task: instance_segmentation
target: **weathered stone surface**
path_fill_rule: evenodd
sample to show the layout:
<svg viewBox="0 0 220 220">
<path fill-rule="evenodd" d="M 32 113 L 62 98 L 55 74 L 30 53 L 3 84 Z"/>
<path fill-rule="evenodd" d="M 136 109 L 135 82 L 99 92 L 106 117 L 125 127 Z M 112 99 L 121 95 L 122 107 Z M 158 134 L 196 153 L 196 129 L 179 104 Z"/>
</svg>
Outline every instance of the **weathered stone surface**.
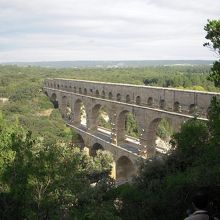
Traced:
<svg viewBox="0 0 220 220">
<path fill-rule="evenodd" d="M 106 150 L 111 152 L 115 161 L 115 174 L 111 174 L 118 179 L 128 179 L 136 172 L 137 168 L 135 164 L 138 158 L 148 158 L 154 156 L 157 151 L 155 143 L 156 139 L 156 127 L 162 118 L 166 118 L 170 123 L 174 129 L 174 131 L 178 131 L 182 123 L 196 115 L 201 120 L 207 120 L 207 111 L 210 101 L 213 96 L 220 96 L 219 93 L 204 92 L 145 86 L 87 81 L 66 79 L 46 79 L 44 83 L 44 90 L 53 103 L 59 107 L 60 111 L 68 126 L 73 127 L 76 131 L 81 136 L 84 141 L 85 146 L 91 150 L 95 144 L 100 144 Z M 125 120 L 127 112 L 131 112 L 135 117 L 138 123 L 138 128 L 140 135 L 139 140 L 131 140 L 126 137 L 125 132 Z M 104 130 L 99 128 L 97 122 L 98 112 L 101 107 L 105 108 L 108 114 L 111 124 L 111 131 Z M 81 123 L 81 106 L 82 102 L 85 108 L 86 125 Z"/>
</svg>

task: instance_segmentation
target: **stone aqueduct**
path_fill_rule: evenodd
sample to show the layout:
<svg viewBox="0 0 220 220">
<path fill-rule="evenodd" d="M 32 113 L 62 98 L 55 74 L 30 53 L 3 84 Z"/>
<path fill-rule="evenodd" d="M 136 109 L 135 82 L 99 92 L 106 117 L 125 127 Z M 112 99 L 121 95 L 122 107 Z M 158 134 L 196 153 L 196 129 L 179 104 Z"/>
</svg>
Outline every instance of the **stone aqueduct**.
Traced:
<svg viewBox="0 0 220 220">
<path fill-rule="evenodd" d="M 181 124 L 188 119 L 193 118 L 196 112 L 200 120 L 207 120 L 206 117 L 211 98 L 216 95 L 220 97 L 220 93 L 215 93 L 174 89 L 168 88 L 155 87 L 113 83 L 109 83 L 79 80 L 63 79 L 58 78 L 54 79 L 46 79 L 43 86 L 44 91 L 53 103 L 55 107 L 58 107 L 67 125 L 73 128 L 79 135 L 82 141 L 81 145 L 87 147 L 91 153 L 98 149 L 104 149 L 111 152 L 115 161 L 113 165 L 113 177 L 117 179 L 127 179 L 136 173 L 136 162 L 138 158 L 148 158 L 154 156 L 159 150 L 155 147 L 156 131 L 156 127 L 162 118 L 166 118 L 170 123 L 175 131 L 179 129 Z M 129 112 L 133 114 L 136 119 L 140 136 L 138 140 L 129 139 L 125 134 L 125 124 L 126 116 Z M 112 129 L 108 131 L 98 127 L 97 121 L 98 113 L 101 107 L 105 107 L 108 114 Z M 80 107 L 82 103 L 85 107 L 86 117 L 86 125 L 82 124 Z M 71 110 L 71 115 L 67 116 L 67 105 Z"/>
</svg>

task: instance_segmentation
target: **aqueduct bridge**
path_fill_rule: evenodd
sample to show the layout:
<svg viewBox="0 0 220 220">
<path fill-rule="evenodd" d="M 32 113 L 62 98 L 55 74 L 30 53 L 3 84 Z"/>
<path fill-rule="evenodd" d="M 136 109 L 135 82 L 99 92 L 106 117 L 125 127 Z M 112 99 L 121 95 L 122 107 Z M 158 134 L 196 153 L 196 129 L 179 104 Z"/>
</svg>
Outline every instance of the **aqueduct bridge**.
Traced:
<svg viewBox="0 0 220 220">
<path fill-rule="evenodd" d="M 134 85 L 77 80 L 55 78 L 57 79 L 46 79 L 43 86 L 44 91 L 53 103 L 55 107 L 58 107 L 67 125 L 72 128 L 78 133 L 82 141 L 78 144 L 83 147 L 87 147 L 92 155 L 98 149 L 103 149 L 111 152 L 115 162 L 113 168 L 113 176 L 117 179 L 129 179 L 136 171 L 136 167 L 135 163 L 138 158 L 148 158 L 153 156 L 161 150 L 155 147 L 156 131 L 156 127 L 162 118 L 166 118 L 170 123 L 175 131 L 179 130 L 181 124 L 185 121 L 194 117 L 197 113 L 197 117 L 202 120 L 207 120 L 206 116 L 210 101 L 213 96 L 220 96 L 219 93 L 204 92 L 166 88 Z M 125 133 L 125 124 L 126 116 L 129 112 L 133 114 L 137 121 L 139 134 L 139 139 L 136 140 L 128 137 Z M 99 111 L 101 107 L 105 107 L 109 117 L 111 129 L 107 130 L 99 127 L 97 121 Z M 82 103 L 84 105 L 86 117 L 86 122 L 82 123 L 81 110 Z"/>
</svg>

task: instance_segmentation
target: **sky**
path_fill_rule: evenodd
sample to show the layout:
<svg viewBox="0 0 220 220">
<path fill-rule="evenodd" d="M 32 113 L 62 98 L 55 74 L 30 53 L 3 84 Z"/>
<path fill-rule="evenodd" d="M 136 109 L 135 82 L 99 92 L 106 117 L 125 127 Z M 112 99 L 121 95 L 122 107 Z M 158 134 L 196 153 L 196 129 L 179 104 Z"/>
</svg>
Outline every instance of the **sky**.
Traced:
<svg viewBox="0 0 220 220">
<path fill-rule="evenodd" d="M 153 60 L 212 59 L 216 59 L 215 54 L 208 49 L 203 47 L 203 43 L 206 42 L 204 27 L 208 19 L 220 19 L 220 0 L 106 0 L 0 0 L 0 62 L 37 61 L 59 61 L 66 60 L 70 61 L 79 60 Z"/>
</svg>

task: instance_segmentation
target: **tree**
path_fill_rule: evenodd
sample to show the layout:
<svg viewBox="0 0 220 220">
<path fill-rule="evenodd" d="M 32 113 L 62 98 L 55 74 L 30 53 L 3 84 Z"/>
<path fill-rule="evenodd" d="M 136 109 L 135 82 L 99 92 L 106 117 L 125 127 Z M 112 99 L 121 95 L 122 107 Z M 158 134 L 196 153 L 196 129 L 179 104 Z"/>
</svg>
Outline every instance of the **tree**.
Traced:
<svg viewBox="0 0 220 220">
<path fill-rule="evenodd" d="M 204 29 L 207 33 L 206 37 L 204 37 L 210 41 L 211 42 L 208 42 L 204 43 L 204 46 L 208 47 L 216 53 L 219 58 L 219 60 L 214 62 L 213 66 L 211 69 L 212 72 L 210 74 L 208 78 L 210 80 L 214 82 L 215 86 L 220 87 L 220 20 L 208 20 L 208 22 Z"/>
<path fill-rule="evenodd" d="M 15 128 L 8 126 L 0 116 L 0 148 L 1 152 L 0 157 L 0 219 L 59 219 L 63 216 L 68 215 L 78 216 L 78 211 L 82 216 L 90 206 L 94 207 L 98 207 L 100 195 L 114 187 L 108 174 L 111 170 L 112 156 L 106 153 L 99 152 L 96 158 L 90 157 L 80 150 L 80 148 L 70 146 L 62 142 L 52 145 L 46 145 L 42 138 L 33 138 L 31 132 L 27 132 L 18 125 L 14 126 Z M 83 194 L 87 194 L 87 207 L 83 206 L 82 212 L 79 202 Z M 111 209 L 114 210 L 113 204 L 109 210 L 107 205 L 105 211 L 111 214 Z M 98 185 L 91 188 L 91 184 L 95 181 Z M 91 197 L 92 194 L 99 195 L 96 197 Z M 106 178 L 110 180 L 105 182 Z"/>
</svg>

